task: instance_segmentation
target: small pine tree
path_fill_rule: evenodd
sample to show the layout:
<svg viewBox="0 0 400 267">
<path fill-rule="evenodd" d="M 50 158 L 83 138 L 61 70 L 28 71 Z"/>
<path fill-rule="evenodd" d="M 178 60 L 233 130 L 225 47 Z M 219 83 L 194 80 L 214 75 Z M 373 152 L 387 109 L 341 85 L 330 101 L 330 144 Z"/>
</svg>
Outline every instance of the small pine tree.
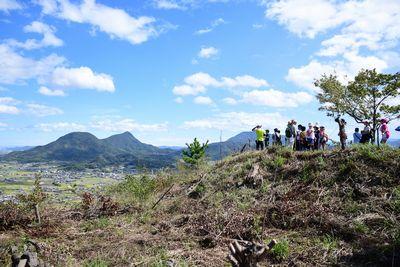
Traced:
<svg viewBox="0 0 400 267">
<path fill-rule="evenodd" d="M 189 144 L 185 143 L 188 148 L 188 149 L 182 151 L 182 158 L 185 162 L 189 164 L 194 165 L 198 164 L 201 159 L 205 157 L 206 148 L 208 147 L 208 139 L 206 143 L 200 144 L 196 137 L 193 142 L 194 143 Z"/>
<path fill-rule="evenodd" d="M 28 209 L 33 209 L 35 212 L 35 216 L 38 223 L 39 224 L 41 224 L 41 219 L 39 207 L 40 204 L 43 203 L 47 196 L 46 196 L 41 185 L 41 175 L 37 174 L 36 173 L 33 189 L 31 193 L 27 194 L 21 194 L 17 196 L 18 199 L 21 203 L 26 205 Z"/>
</svg>

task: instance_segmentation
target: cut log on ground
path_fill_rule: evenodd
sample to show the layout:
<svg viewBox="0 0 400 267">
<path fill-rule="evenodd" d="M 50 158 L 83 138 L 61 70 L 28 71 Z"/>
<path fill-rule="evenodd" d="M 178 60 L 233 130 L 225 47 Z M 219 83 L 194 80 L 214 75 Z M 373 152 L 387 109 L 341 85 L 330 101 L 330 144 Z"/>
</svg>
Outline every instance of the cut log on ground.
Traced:
<svg viewBox="0 0 400 267">
<path fill-rule="evenodd" d="M 245 179 L 243 183 L 247 186 L 252 187 L 254 188 L 259 187 L 263 184 L 263 179 L 264 173 L 260 167 L 259 164 L 254 164 Z"/>
<path fill-rule="evenodd" d="M 230 254 L 228 255 L 228 259 L 232 265 L 232 266 L 237 267 L 257 267 L 257 263 L 265 259 L 269 250 L 271 250 L 275 245 L 277 241 L 273 240 L 266 246 L 260 244 L 247 241 L 235 241 L 230 244 L 229 247 Z"/>
</svg>

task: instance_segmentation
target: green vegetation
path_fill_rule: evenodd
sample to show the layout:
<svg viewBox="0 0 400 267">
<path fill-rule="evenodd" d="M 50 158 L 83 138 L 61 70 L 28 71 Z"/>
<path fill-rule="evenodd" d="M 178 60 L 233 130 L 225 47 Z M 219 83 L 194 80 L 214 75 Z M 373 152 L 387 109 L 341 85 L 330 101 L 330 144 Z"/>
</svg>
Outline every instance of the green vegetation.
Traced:
<svg viewBox="0 0 400 267">
<path fill-rule="evenodd" d="M 208 146 L 208 140 L 206 143 L 200 144 L 196 137 L 193 142 L 194 143 L 189 144 L 185 144 L 187 145 L 187 149 L 182 151 L 182 158 L 185 162 L 189 164 L 194 165 L 198 164 L 200 161 L 204 159 L 206 151 L 206 149 Z"/>
<path fill-rule="evenodd" d="M 100 259 L 96 259 L 94 260 L 90 260 L 86 262 L 85 262 L 83 266 L 86 267 L 107 267 L 109 266 L 106 261 Z"/>
<path fill-rule="evenodd" d="M 82 194 L 82 202 L 72 207 L 61 207 L 48 204 L 42 208 L 43 225 L 39 227 L 35 224 L 32 212 L 27 213 L 23 217 L 13 214 L 16 203 L 0 204 L 0 245 L 0 260 L 0 265 L 8 265 L 9 256 L 6 252 L 10 244 L 23 245 L 26 240 L 34 239 L 49 250 L 38 256 L 53 265 L 66 266 L 166 266 L 174 264 L 178 266 L 226 266 L 227 246 L 233 239 L 251 240 L 260 243 L 274 238 L 278 244 L 266 255 L 265 266 L 273 264 L 307 266 L 391 266 L 393 261 L 395 266 L 400 263 L 400 214 L 399 210 L 400 192 L 399 168 L 400 150 L 383 147 L 369 146 L 357 147 L 344 151 L 334 151 L 298 153 L 279 148 L 263 151 L 244 152 L 213 163 L 203 162 L 194 167 L 189 164 L 181 164 L 178 169 L 168 169 L 153 173 L 127 176 L 123 181 L 97 192 Z M 262 180 L 257 184 L 246 184 L 245 181 L 252 178 Z M 12 218 L 4 225 L 5 218 Z"/>
<path fill-rule="evenodd" d="M 290 250 L 289 249 L 289 243 L 287 240 L 283 239 L 284 240 L 279 240 L 276 245 L 272 248 L 271 253 L 271 254 L 275 260 L 280 261 L 286 260 L 289 255 Z"/>
<path fill-rule="evenodd" d="M 111 188 L 111 191 L 119 194 L 128 201 L 139 202 L 146 202 L 153 193 L 156 187 L 156 180 L 147 174 L 141 175 L 127 175 L 124 181 Z"/>
</svg>

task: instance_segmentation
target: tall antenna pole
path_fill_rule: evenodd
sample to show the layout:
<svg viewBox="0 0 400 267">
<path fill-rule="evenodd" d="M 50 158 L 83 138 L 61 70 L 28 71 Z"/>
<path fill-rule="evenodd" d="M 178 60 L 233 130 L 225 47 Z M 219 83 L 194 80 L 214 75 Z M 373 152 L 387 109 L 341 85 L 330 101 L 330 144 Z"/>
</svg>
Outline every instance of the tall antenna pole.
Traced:
<svg viewBox="0 0 400 267">
<path fill-rule="evenodd" d="M 220 130 L 220 147 L 219 145 L 220 151 L 220 159 L 222 162 L 222 130 Z"/>
</svg>

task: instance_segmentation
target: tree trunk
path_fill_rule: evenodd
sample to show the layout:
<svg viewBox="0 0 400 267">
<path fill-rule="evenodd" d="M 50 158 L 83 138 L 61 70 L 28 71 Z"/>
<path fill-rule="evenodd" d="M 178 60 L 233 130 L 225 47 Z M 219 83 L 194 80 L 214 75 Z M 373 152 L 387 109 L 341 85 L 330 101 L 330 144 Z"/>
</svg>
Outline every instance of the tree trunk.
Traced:
<svg viewBox="0 0 400 267">
<path fill-rule="evenodd" d="M 373 135 L 372 133 L 371 143 L 374 144 L 375 144 L 376 138 L 376 121 L 374 117 L 372 131 Z"/>
<path fill-rule="evenodd" d="M 379 138 L 380 140 L 379 132 L 379 128 L 376 129 L 377 143 L 378 147 L 380 147 L 380 141 Z"/>
<path fill-rule="evenodd" d="M 35 213 L 36 219 L 39 225 L 40 223 L 41 225 L 41 220 L 39 208 L 39 204 L 36 204 L 35 207 Z"/>
</svg>

